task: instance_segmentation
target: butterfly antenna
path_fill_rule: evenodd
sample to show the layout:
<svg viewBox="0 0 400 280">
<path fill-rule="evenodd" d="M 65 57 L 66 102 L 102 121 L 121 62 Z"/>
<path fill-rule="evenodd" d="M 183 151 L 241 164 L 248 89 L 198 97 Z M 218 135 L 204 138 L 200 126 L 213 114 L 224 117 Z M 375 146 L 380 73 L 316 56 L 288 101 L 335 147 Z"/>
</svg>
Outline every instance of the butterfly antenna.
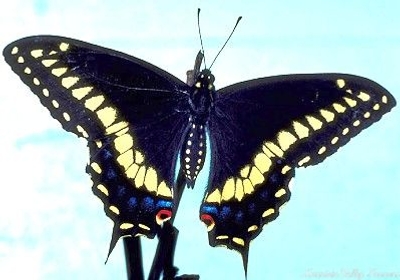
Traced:
<svg viewBox="0 0 400 280">
<path fill-rule="evenodd" d="M 238 24 L 242 18 L 242 16 L 239 16 L 235 25 L 232 31 L 229 36 L 220 50 L 217 54 L 212 63 L 209 69 L 211 69 L 212 66 L 221 52 L 223 50 L 227 43 L 230 39 L 234 32 Z"/>
<path fill-rule="evenodd" d="M 198 20 L 198 30 L 200 39 L 202 54 L 203 52 L 203 56 L 205 68 L 207 68 L 206 65 L 205 57 L 204 52 L 203 42 L 202 39 L 200 27 L 200 21 L 199 17 L 200 13 L 200 8 L 198 8 L 198 12 L 197 16 Z"/>
</svg>

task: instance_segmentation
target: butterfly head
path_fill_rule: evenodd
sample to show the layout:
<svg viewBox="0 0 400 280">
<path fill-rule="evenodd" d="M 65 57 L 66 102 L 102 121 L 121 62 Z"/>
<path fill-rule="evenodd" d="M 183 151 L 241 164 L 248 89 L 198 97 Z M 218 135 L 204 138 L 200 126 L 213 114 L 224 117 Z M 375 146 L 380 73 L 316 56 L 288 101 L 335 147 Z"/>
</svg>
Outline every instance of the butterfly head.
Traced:
<svg viewBox="0 0 400 280">
<path fill-rule="evenodd" d="M 198 90 L 203 90 L 214 91 L 215 89 L 214 84 L 215 78 L 214 76 L 209 69 L 203 69 L 198 76 L 194 85 L 194 87 Z"/>
</svg>

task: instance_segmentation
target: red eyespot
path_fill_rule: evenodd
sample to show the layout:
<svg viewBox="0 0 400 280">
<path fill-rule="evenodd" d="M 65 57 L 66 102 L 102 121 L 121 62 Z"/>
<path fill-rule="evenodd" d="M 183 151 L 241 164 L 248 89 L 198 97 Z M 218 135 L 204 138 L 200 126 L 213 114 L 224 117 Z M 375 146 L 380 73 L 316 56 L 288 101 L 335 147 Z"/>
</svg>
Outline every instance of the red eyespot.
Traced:
<svg viewBox="0 0 400 280">
<path fill-rule="evenodd" d="M 156 220 L 157 224 L 162 225 L 163 223 L 164 222 L 170 219 L 171 219 L 172 215 L 172 211 L 170 210 L 165 209 L 161 209 L 157 214 L 156 216 Z"/>
<path fill-rule="evenodd" d="M 208 214 L 202 214 L 200 217 L 201 221 L 207 226 L 207 231 L 211 231 L 214 227 L 215 226 L 215 222 L 212 216 Z"/>
</svg>

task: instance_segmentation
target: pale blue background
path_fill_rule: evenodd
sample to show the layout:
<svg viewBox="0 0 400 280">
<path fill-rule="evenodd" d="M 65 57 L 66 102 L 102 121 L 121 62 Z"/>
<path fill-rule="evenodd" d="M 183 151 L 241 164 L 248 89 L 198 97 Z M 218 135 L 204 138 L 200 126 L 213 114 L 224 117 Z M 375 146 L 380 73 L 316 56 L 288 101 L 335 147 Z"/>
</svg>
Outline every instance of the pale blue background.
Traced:
<svg viewBox="0 0 400 280">
<path fill-rule="evenodd" d="M 123 51 L 153 63 L 184 80 L 186 71 L 192 66 L 199 47 L 196 12 L 201 7 L 201 24 L 207 60 L 211 61 L 226 38 L 239 15 L 244 17 L 232 39 L 213 67 L 217 87 L 252 78 L 288 73 L 343 72 L 365 76 L 382 84 L 400 101 L 400 1 L 365 1 L 169 1 L 102 1 L 88 0 L 48 1 L 44 0 L 30 1 L 15 0 L 0 3 L 0 48 L 20 37 L 38 34 L 56 34 L 80 39 Z M 107 265 L 103 264 L 108 250 L 112 224 L 104 214 L 102 203 L 91 192 L 91 182 L 85 172 L 88 155 L 85 142 L 65 132 L 4 62 L 0 60 L 0 148 L 0 279 L 125 279 L 122 243 L 118 244 Z M 400 184 L 399 149 L 400 145 L 399 108 L 394 110 L 319 166 L 298 170 L 291 200 L 276 221 L 266 226 L 261 235 L 251 244 L 247 279 L 395 279 L 387 273 L 396 273 L 400 278 Z M 182 273 L 201 273 L 201 279 L 244 279 L 240 256 L 233 251 L 209 247 L 205 228 L 197 218 L 207 173 L 205 169 L 194 190 L 185 192 L 176 223 L 180 231 L 176 259 Z M 155 240 L 145 241 L 146 271 L 152 259 Z"/>
</svg>

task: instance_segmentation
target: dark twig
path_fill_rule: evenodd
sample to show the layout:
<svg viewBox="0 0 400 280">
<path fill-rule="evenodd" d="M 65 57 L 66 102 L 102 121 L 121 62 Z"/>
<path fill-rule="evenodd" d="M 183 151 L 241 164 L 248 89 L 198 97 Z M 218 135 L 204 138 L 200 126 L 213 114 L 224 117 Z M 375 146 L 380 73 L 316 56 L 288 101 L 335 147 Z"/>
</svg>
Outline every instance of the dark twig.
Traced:
<svg viewBox="0 0 400 280">
<path fill-rule="evenodd" d="M 142 260 L 142 254 L 140 237 L 124 237 L 123 240 L 126 266 L 127 270 L 127 280 L 144 280 L 144 276 Z"/>
<path fill-rule="evenodd" d="M 173 220 L 176 215 L 183 192 L 186 184 L 185 176 L 181 170 L 178 175 L 176 186 L 174 193 L 174 208 L 173 215 L 170 221 L 164 223 L 159 235 L 159 241 L 156 252 L 150 272 L 148 280 L 156 280 L 160 279 L 161 274 L 163 271 L 164 279 L 167 280 L 174 279 L 178 269 L 173 266 L 173 262 L 176 244 L 179 231 L 173 226 Z"/>
</svg>

